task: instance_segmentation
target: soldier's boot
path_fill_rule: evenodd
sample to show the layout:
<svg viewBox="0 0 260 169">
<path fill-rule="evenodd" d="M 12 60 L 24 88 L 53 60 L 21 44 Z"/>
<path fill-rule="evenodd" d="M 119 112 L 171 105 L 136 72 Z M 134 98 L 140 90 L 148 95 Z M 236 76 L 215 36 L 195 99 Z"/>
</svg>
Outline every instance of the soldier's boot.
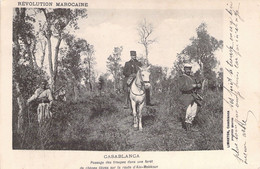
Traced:
<svg viewBox="0 0 260 169">
<path fill-rule="evenodd" d="M 190 131 L 191 129 L 191 124 L 186 122 L 185 121 L 186 131 Z"/>
<path fill-rule="evenodd" d="M 129 109 L 130 108 L 129 104 L 130 102 L 129 98 L 129 94 L 127 93 L 125 97 L 125 102 L 124 109 Z"/>
<path fill-rule="evenodd" d="M 146 97 L 146 106 L 153 106 L 156 104 L 151 103 L 150 96 L 150 89 L 145 89 Z"/>
<path fill-rule="evenodd" d="M 124 104 L 124 109 L 129 109 L 130 107 L 128 102 L 126 102 L 125 106 Z"/>
</svg>

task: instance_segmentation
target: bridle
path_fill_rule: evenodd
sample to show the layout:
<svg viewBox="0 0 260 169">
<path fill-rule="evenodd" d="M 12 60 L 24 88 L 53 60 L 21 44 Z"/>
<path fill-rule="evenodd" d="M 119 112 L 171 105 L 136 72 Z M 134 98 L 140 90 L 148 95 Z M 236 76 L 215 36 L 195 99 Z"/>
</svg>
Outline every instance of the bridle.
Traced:
<svg viewBox="0 0 260 169">
<path fill-rule="evenodd" d="M 150 81 L 144 81 L 141 75 L 140 74 L 142 72 L 139 72 L 139 75 L 141 85 L 140 85 L 136 83 L 136 79 L 138 75 L 137 73 L 135 80 L 135 85 L 143 91 L 143 93 L 141 94 L 137 94 L 133 92 L 131 88 L 130 87 L 130 92 L 135 95 L 137 96 L 141 96 L 145 94 L 145 90 L 144 87 L 146 83 L 150 83 Z"/>
</svg>

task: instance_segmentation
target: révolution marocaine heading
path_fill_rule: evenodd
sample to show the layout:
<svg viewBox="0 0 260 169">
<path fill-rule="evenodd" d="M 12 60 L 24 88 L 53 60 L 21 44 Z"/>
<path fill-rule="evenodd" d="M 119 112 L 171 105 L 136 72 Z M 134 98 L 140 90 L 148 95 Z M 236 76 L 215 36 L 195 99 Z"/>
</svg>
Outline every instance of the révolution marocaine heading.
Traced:
<svg viewBox="0 0 260 169">
<path fill-rule="evenodd" d="M 112 154 L 110 155 L 104 155 L 104 158 L 140 158 L 139 154 L 114 154 L 116 155 Z"/>
<path fill-rule="evenodd" d="M 18 2 L 18 6 L 42 6 L 40 7 L 44 6 L 48 6 L 51 7 L 49 6 L 64 7 L 88 7 L 88 3 L 84 3 L 70 2 L 54 2 L 56 3 L 50 2 L 26 2 L 20 1 L 22 2 Z"/>
</svg>

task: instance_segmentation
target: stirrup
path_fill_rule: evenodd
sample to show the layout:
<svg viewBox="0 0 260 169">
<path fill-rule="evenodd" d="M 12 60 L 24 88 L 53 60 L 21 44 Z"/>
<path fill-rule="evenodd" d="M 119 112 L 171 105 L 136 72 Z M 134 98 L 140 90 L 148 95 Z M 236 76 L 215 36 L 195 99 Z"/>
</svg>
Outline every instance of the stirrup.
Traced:
<svg viewBox="0 0 260 169">
<path fill-rule="evenodd" d="M 130 107 L 125 105 L 124 108 L 125 109 L 129 109 Z"/>
</svg>

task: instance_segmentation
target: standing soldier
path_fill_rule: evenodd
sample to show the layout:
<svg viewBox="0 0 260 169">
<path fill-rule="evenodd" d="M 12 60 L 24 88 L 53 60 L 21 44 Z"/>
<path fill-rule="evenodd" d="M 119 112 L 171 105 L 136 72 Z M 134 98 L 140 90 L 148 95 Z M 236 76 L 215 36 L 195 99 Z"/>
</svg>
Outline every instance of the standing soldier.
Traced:
<svg viewBox="0 0 260 169">
<path fill-rule="evenodd" d="M 123 84 L 123 86 L 125 94 L 125 104 L 124 108 L 127 109 L 129 108 L 130 101 L 129 98 L 129 88 L 137 73 L 139 69 L 142 65 L 142 63 L 137 60 L 136 57 L 136 51 L 130 51 L 131 60 L 125 63 L 125 65 L 123 71 L 123 75 L 125 76 Z M 153 106 L 154 105 L 150 103 L 150 89 L 146 90 L 146 105 L 151 106 Z"/>
<path fill-rule="evenodd" d="M 52 105 L 53 99 L 52 95 L 51 90 L 47 88 L 47 86 L 48 82 L 45 80 L 43 81 L 42 81 L 40 86 L 35 92 L 27 101 L 27 105 L 32 101 L 36 101 L 38 105 L 37 109 L 38 123 L 40 124 L 46 119 L 51 117 L 52 116 L 52 112 L 51 114 L 50 109 Z"/>
<path fill-rule="evenodd" d="M 185 106 L 186 110 L 185 122 L 186 130 L 189 131 L 191 130 L 192 123 L 194 119 L 195 115 L 196 117 L 198 103 L 194 95 L 196 93 L 194 93 L 196 89 L 201 88 L 201 85 L 196 83 L 196 82 L 191 75 L 191 71 L 192 67 L 190 64 L 185 64 L 184 67 L 184 74 L 180 77 L 179 82 L 179 84 L 180 90 L 182 94 L 180 98 L 181 103 Z M 193 128 L 192 131 L 198 131 Z"/>
</svg>

